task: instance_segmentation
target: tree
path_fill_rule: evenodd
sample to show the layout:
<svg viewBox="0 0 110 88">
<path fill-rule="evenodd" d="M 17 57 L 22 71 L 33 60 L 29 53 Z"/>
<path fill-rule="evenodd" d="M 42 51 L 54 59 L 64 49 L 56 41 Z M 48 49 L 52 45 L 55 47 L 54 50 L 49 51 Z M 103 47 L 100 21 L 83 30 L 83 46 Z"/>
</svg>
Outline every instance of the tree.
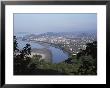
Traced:
<svg viewBox="0 0 110 88">
<path fill-rule="evenodd" d="M 31 69 L 32 70 L 33 69 L 34 70 L 38 68 L 36 67 L 39 67 L 43 61 L 39 59 L 43 58 L 41 57 L 43 56 L 39 55 L 35 54 L 37 55 L 33 55 L 31 60 L 28 66 L 30 70 Z"/>
<path fill-rule="evenodd" d="M 86 45 L 86 49 L 84 50 L 82 50 L 77 54 L 77 58 L 82 60 L 82 65 L 79 67 L 78 72 L 78 73 L 83 74 L 97 74 L 97 42 L 95 41 L 91 43 L 87 43 Z"/>
<path fill-rule="evenodd" d="M 97 58 L 97 42 L 95 41 L 92 43 L 88 43 L 86 49 L 86 51 L 87 55 L 91 55 L 94 59 Z"/>
<path fill-rule="evenodd" d="M 78 74 L 85 75 L 92 74 L 90 75 L 94 74 L 92 75 L 96 74 L 96 70 L 97 72 L 96 67 L 94 64 L 95 63 L 95 59 L 91 58 L 93 57 L 89 55 L 90 56 L 82 56 L 79 58 L 83 61 L 82 62 L 78 70 Z"/>
<path fill-rule="evenodd" d="M 81 49 L 79 53 L 75 56 L 73 56 L 69 57 L 66 61 L 65 59 L 65 63 L 72 64 L 74 65 L 75 63 L 77 65 L 78 69 L 75 73 L 75 71 L 72 73 L 84 75 L 92 74 L 90 75 L 94 74 L 92 75 L 97 74 L 97 42 L 95 41 L 91 43 L 87 43 L 86 45 L 86 49 L 84 50 Z"/>
<path fill-rule="evenodd" d="M 14 37 L 14 52 L 19 51 L 18 46 L 17 40 L 15 35 Z"/>
<path fill-rule="evenodd" d="M 18 49 L 18 48 L 17 43 L 18 45 L 17 40 L 15 35 L 14 38 L 14 54 L 15 52 L 14 59 L 14 72 L 15 74 L 18 73 L 16 74 L 28 71 L 27 65 L 30 63 L 30 59 L 31 59 L 28 55 L 32 54 L 31 53 L 31 48 L 30 44 L 26 44 L 26 46 L 21 50 Z M 18 56 L 16 53 L 19 53 Z M 20 51 L 18 52 L 18 51 L 18 50 Z M 17 51 L 17 52 L 16 52 L 16 51 Z"/>
<path fill-rule="evenodd" d="M 20 54 L 21 58 L 25 58 L 29 56 L 27 55 L 31 55 L 31 48 L 30 44 L 26 44 L 26 45 L 20 52 Z"/>
<path fill-rule="evenodd" d="M 84 50 L 81 49 L 79 53 L 77 54 L 77 58 L 80 58 L 81 56 L 90 55 L 95 59 L 97 58 L 97 41 L 95 41 L 91 43 L 87 43 L 86 45 L 86 49 Z"/>
</svg>

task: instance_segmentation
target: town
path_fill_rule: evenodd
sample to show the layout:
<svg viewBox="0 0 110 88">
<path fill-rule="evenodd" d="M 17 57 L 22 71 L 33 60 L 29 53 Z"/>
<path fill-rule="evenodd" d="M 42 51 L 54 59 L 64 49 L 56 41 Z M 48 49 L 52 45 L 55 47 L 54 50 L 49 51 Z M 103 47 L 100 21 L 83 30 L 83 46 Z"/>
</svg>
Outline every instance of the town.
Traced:
<svg viewBox="0 0 110 88">
<path fill-rule="evenodd" d="M 23 41 L 28 41 L 32 42 L 32 41 L 43 44 L 44 43 L 46 43 L 55 47 L 62 49 L 64 51 L 69 53 L 70 54 L 74 54 L 74 55 L 78 53 L 82 48 L 82 50 L 86 49 L 86 44 L 89 43 L 94 42 L 92 41 L 97 41 L 97 38 L 96 33 L 82 33 L 84 32 L 78 33 L 64 33 L 66 32 L 62 33 L 64 32 L 60 33 L 48 32 L 47 33 L 41 34 L 38 35 L 34 34 L 27 35 L 22 38 Z"/>
</svg>

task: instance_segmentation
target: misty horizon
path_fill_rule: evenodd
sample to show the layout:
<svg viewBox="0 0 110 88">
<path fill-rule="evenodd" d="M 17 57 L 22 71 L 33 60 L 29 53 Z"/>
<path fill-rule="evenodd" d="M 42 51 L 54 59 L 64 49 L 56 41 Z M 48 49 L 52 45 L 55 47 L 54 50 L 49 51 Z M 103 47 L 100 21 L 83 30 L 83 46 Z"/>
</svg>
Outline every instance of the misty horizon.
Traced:
<svg viewBox="0 0 110 88">
<path fill-rule="evenodd" d="M 22 32 L 31 33 L 40 34 L 48 32 L 96 32 L 97 30 L 97 14 L 93 13 L 86 13 L 80 14 L 82 13 L 77 14 L 71 13 L 72 14 L 68 13 L 57 13 L 59 14 L 55 13 L 51 14 L 47 13 L 41 13 L 43 14 L 37 13 L 39 14 L 14 14 L 14 33 L 18 33 L 20 32 L 24 33 Z"/>
</svg>

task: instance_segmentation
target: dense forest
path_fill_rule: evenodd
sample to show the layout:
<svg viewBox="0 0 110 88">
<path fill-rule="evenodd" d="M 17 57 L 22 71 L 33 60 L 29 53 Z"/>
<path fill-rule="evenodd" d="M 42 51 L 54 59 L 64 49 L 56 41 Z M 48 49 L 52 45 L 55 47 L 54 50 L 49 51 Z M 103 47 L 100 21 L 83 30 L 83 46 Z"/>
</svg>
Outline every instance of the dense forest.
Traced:
<svg viewBox="0 0 110 88">
<path fill-rule="evenodd" d="M 15 35 L 14 38 L 14 75 L 97 75 L 97 42 L 95 41 L 91 43 L 87 43 L 86 45 L 86 49 L 84 50 L 80 50 L 80 52 L 75 55 L 70 55 L 68 59 L 60 63 L 55 64 L 55 63 L 46 62 L 46 61 L 40 59 L 42 56 L 36 54 L 31 57 L 28 56 L 31 55 L 31 46 L 30 44 L 26 44 L 24 48 L 21 50 L 19 49 L 18 44 L 16 37 Z M 18 53 L 19 51 L 19 55 Z"/>
</svg>

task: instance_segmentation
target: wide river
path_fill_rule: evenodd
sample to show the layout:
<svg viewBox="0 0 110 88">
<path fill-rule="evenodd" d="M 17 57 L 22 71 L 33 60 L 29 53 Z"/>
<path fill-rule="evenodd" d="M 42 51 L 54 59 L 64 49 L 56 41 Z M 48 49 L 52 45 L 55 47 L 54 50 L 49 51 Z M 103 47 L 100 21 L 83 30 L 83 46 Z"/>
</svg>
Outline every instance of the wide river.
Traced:
<svg viewBox="0 0 110 88">
<path fill-rule="evenodd" d="M 67 59 L 68 57 L 68 53 L 67 53 L 62 50 L 58 48 L 56 48 L 47 44 L 41 44 L 33 42 L 28 42 L 24 41 L 20 40 L 16 40 L 18 41 L 18 44 L 19 48 L 22 48 L 28 43 L 31 45 L 31 48 L 35 48 L 40 49 L 41 48 L 45 48 L 51 51 L 52 55 L 52 63 L 58 63 L 63 61 Z"/>
</svg>

